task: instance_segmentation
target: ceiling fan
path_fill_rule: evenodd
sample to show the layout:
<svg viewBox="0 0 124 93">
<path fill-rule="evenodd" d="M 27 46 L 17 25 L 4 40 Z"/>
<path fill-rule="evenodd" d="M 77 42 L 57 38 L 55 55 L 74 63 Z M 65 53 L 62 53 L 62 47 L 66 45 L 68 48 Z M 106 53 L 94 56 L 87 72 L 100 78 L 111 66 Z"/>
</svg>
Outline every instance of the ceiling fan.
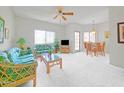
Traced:
<svg viewBox="0 0 124 93">
<path fill-rule="evenodd" d="M 53 19 L 59 18 L 61 22 L 61 20 L 67 21 L 65 20 L 67 20 L 66 16 L 71 16 L 75 14 L 72 12 L 64 12 L 63 9 L 64 11 L 63 7 L 59 6 L 60 7 L 57 7 L 56 11 L 57 9 L 57 14 L 54 18 L 53 16 Z"/>
</svg>

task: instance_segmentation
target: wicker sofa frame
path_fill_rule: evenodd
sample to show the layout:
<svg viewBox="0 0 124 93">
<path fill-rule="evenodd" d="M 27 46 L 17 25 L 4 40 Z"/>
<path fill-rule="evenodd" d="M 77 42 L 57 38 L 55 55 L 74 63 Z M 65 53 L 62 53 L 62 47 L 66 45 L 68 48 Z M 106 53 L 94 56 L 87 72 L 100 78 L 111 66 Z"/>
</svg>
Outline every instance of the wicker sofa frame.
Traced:
<svg viewBox="0 0 124 93">
<path fill-rule="evenodd" d="M 14 87 L 22 84 L 28 81 L 29 80 L 33 80 L 33 87 L 37 86 L 36 85 L 36 72 L 37 62 L 31 62 L 33 63 L 25 64 L 16 64 L 12 65 L 8 64 L 0 64 L 0 68 L 3 70 L 0 70 L 0 73 L 3 75 L 0 75 L 0 87 Z M 16 78 L 14 80 L 11 76 L 11 75 L 6 74 L 7 69 L 11 69 L 13 72 L 14 73 L 16 74 Z M 22 71 L 26 71 L 25 72 L 22 76 Z M 3 80 L 3 77 L 7 78 L 5 79 L 7 80 Z"/>
</svg>

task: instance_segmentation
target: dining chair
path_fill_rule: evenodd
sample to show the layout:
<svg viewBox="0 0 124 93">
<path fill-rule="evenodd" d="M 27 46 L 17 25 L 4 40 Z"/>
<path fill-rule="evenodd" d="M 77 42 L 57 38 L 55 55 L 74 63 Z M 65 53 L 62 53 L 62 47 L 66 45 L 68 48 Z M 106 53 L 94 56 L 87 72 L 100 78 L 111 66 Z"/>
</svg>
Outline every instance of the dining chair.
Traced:
<svg viewBox="0 0 124 93">
<path fill-rule="evenodd" d="M 96 49 L 93 45 L 93 43 L 89 42 L 87 43 L 86 44 L 86 54 L 89 55 L 93 56 L 93 55 L 97 56 Z"/>
<path fill-rule="evenodd" d="M 101 42 L 100 45 L 101 43 L 101 51 L 103 56 L 105 56 L 105 42 Z"/>
</svg>

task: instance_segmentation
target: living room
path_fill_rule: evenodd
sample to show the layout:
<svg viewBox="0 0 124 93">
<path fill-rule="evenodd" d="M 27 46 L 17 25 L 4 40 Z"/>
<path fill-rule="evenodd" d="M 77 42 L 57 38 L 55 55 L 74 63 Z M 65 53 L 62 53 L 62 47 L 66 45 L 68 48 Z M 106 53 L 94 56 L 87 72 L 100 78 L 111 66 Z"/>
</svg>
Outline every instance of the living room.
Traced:
<svg viewBox="0 0 124 93">
<path fill-rule="evenodd" d="M 73 18 L 74 22 L 75 21 L 77 17 L 81 16 L 84 14 L 80 15 L 77 13 L 76 12 L 74 16 L 69 16 L 67 21 L 62 21 L 62 23 L 60 23 L 59 19 L 57 20 L 53 20 L 54 19 L 50 18 L 51 16 L 53 17 L 56 13 L 56 9 L 55 11 L 53 10 L 57 8 L 55 7 L 52 8 L 54 9 L 50 9 L 54 12 L 50 16 L 49 19 L 42 18 L 42 20 L 41 20 L 38 20 L 38 16 L 37 18 L 33 17 L 34 12 L 33 14 L 30 10 L 29 12 L 30 7 L 12 7 L 10 11 L 13 10 L 14 12 L 14 14 L 11 13 L 13 17 L 12 17 L 14 22 L 13 25 L 16 26 L 12 28 L 16 30 L 12 32 L 12 34 L 15 33 L 16 35 L 16 37 L 14 37 L 13 41 L 12 41 L 15 47 L 16 42 L 20 37 L 24 37 L 27 41 L 27 45 L 30 46 L 34 46 L 35 34 L 34 36 L 35 32 L 33 31 L 38 30 L 43 30 L 55 32 L 56 36 L 55 38 L 56 38 L 60 41 L 64 39 L 64 40 L 67 39 L 70 41 L 71 51 L 72 53 L 74 50 L 74 33 L 75 31 L 79 31 L 80 33 L 80 50 L 84 50 L 82 49 L 83 41 L 83 33 L 82 31 L 86 32 L 88 31 L 92 31 L 93 26 L 95 24 L 95 28 L 98 34 L 96 38 L 96 41 L 104 41 L 104 31 L 109 31 L 108 22 L 108 16 L 109 18 L 108 12 L 108 8 L 106 7 L 101 7 L 101 9 L 95 9 L 98 7 L 91 8 L 93 7 L 85 7 L 88 11 L 90 10 L 94 12 L 96 12 L 96 14 L 94 14 L 90 13 L 95 16 L 94 17 L 90 16 L 92 17 L 83 16 L 88 18 L 84 18 L 84 25 L 82 25 L 76 22 L 75 23 L 71 22 Z M 80 12 L 78 8 L 84 8 L 82 7 L 71 7 L 73 8 L 72 11 L 79 12 Z M 40 7 L 36 7 L 36 9 L 34 7 L 34 10 L 39 9 L 35 15 L 36 16 L 38 15 L 38 11 L 44 11 L 44 9 L 41 10 Z M 48 11 L 50 7 L 43 7 L 46 8 Z M 47 20 L 51 20 L 50 22 L 44 21 L 43 20 Z M 96 16 L 101 16 L 101 18 L 97 19 L 99 18 Z M 32 15 L 32 17 L 27 17 L 30 15 Z M 64 9 L 68 11 L 70 9 Z M 87 10 L 83 9 L 81 9 L 85 11 Z M 95 23 L 93 24 L 93 21 L 95 21 Z M 100 19 L 104 19 L 105 20 L 100 20 Z M 85 21 L 86 20 L 88 20 L 88 22 Z M 27 34 L 24 33 L 28 33 L 28 37 Z M 24 11 L 28 10 L 27 11 L 27 12 Z M 43 16 L 45 15 L 40 15 Z M 69 8 L 68 6 L 67 8 Z M 70 24 L 69 22 L 70 20 Z M 33 10 L 33 7 L 32 8 Z"/>
<path fill-rule="evenodd" d="M 37 44 L 43 39 L 42 37 L 38 38 L 37 37 L 40 33 L 41 32 L 46 33 L 42 36 L 45 38 L 41 43 L 45 42 L 46 44 L 48 38 L 48 42 L 52 42 L 54 38 L 55 40 L 56 38 L 59 43 L 61 49 L 62 40 L 64 40 L 68 41 L 69 49 L 68 53 L 62 53 L 58 54 L 62 57 L 63 66 L 61 71 L 57 67 L 53 67 L 50 71 L 48 75 L 46 72 L 46 68 L 42 62 L 38 62 L 36 81 L 36 86 L 124 86 L 123 79 L 124 74 L 122 74 L 124 65 L 123 62 L 123 52 L 122 50 L 124 49 L 122 44 L 117 44 L 117 38 L 116 23 L 122 22 L 124 13 L 123 12 L 124 7 L 120 7 L 90 6 L 63 6 L 63 11 L 70 11 L 74 13 L 73 16 L 67 16 L 65 21 L 58 18 L 57 19 L 53 19 L 53 17 L 57 15 L 56 11 L 57 7 L 55 6 L 37 6 L 39 7 L 31 6 L 19 6 L 9 7 L 5 6 L 1 6 L 0 9 L 0 17 L 4 20 L 5 24 L 4 26 L 6 33 L 8 33 L 5 38 L 1 33 L 2 40 L 0 46 L 0 51 L 4 51 L 14 47 L 18 47 L 17 41 L 21 38 L 25 39 L 26 43 L 25 47 L 29 47 L 32 49 L 34 48 L 35 44 Z M 100 42 L 104 41 L 105 43 L 105 56 L 101 55 L 96 56 L 88 55 L 86 53 L 83 43 L 86 38 L 84 38 L 84 32 L 90 32 L 95 29 L 96 33 L 95 37 L 90 39 L 96 42 Z M 31 82 L 27 82 L 20 86 L 26 87 L 27 86 L 32 86 Z M 79 39 L 76 44 L 75 36 L 76 32 L 80 32 L 77 34 L 79 34 L 77 38 Z M 94 73 L 95 70 L 97 72 L 96 73 L 92 79 L 88 78 Z M 109 34 L 106 38 L 105 33 L 105 32 L 109 33 Z M 54 35 L 50 37 L 49 36 L 49 35 L 54 33 Z M 108 79 L 103 79 L 103 75 Z M 86 72 L 81 70 L 85 69 L 87 71 Z M 111 76 L 115 76 L 114 80 Z M 81 62 L 85 62 L 83 63 L 81 65 Z M 114 74 L 113 73 L 112 75 L 113 71 L 115 71 Z M 102 71 L 102 75 L 100 74 Z M 111 81 L 107 80 L 112 80 L 112 83 Z M 81 80 L 79 79 L 84 78 Z M 89 72 L 89 74 L 86 73 Z M 48 37 L 47 35 L 48 32 Z M 114 53 L 116 52 L 117 54 Z M 58 63 L 59 64 L 62 62 Z M 43 76 L 42 78 L 40 77 Z"/>
</svg>

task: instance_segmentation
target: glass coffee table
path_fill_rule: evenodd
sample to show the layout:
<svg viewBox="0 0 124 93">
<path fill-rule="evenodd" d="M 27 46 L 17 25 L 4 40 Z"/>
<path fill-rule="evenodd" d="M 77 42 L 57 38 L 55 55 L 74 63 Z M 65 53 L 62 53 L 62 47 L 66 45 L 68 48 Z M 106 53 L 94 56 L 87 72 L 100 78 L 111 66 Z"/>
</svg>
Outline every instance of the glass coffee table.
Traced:
<svg viewBox="0 0 124 93">
<path fill-rule="evenodd" d="M 50 68 L 56 65 L 59 65 L 61 70 L 62 68 L 62 58 L 60 57 L 56 54 L 51 54 L 51 55 L 47 53 L 43 53 L 42 55 L 41 53 L 41 59 L 45 64 L 46 66 L 46 70 L 48 71 L 46 71 L 49 75 L 50 71 Z"/>
</svg>

